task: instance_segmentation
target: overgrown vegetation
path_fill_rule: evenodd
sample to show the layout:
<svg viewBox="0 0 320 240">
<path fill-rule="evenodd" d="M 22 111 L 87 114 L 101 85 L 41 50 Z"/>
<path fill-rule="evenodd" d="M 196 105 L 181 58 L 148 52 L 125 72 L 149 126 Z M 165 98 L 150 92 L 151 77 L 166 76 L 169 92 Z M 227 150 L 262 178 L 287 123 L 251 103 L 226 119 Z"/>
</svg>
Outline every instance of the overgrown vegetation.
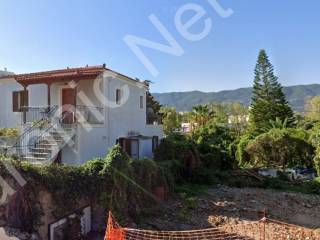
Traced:
<svg viewBox="0 0 320 240">
<path fill-rule="evenodd" d="M 11 161 L 15 168 L 20 171 L 28 183 L 26 197 L 32 207 L 30 214 L 25 214 L 23 221 L 28 232 L 40 224 L 41 212 L 41 207 L 37 201 L 39 192 L 43 190 L 50 193 L 56 207 L 52 213 L 57 217 L 65 216 L 81 200 L 86 200 L 103 207 L 106 215 L 107 209 L 111 209 L 120 222 L 126 216 L 137 216 L 157 200 L 153 193 L 154 188 L 164 187 L 166 192 L 169 188 L 181 193 L 188 193 L 180 195 L 186 204 L 187 208 L 196 208 L 196 203 L 192 197 L 208 187 L 222 184 L 232 187 L 257 187 L 316 194 L 320 194 L 320 178 L 307 182 L 290 182 L 283 173 L 277 178 L 270 178 L 256 179 L 249 176 L 240 176 L 236 174 L 237 170 L 242 169 L 261 167 L 277 168 L 279 171 L 298 166 L 317 169 L 320 175 L 320 123 L 316 114 L 310 114 L 306 117 L 299 115 L 294 115 L 283 94 L 282 88 L 273 72 L 273 68 L 265 52 L 261 50 L 255 70 L 254 88 L 251 108 L 249 109 L 239 103 L 227 104 L 219 104 L 215 103 L 195 106 L 192 112 L 182 114 L 171 108 L 163 108 L 148 94 L 149 123 L 156 122 L 161 115 L 166 136 L 154 152 L 154 160 L 147 159 L 133 160 L 128 157 L 118 145 L 110 149 L 107 157 L 94 159 L 79 166 L 53 165 L 43 166 L 33 165 L 25 162 Z M 191 132 L 187 134 L 179 133 L 182 121 L 190 123 Z M 0 136 L 14 136 L 18 133 L 13 129 L 0 130 Z M 317 111 L 318 99 L 309 102 L 309 108 L 311 112 Z M 4 160 L 0 164 L 1 177 L 8 176 Z M 185 219 L 187 210 L 183 209 L 180 217 Z"/>
<path fill-rule="evenodd" d="M 19 136 L 19 130 L 16 128 L 0 128 L 0 137 L 15 137 Z"/>
<path fill-rule="evenodd" d="M 46 191 L 50 193 L 55 207 L 51 213 L 58 218 L 64 216 L 72 211 L 79 201 L 86 200 L 103 208 L 107 216 L 107 210 L 111 209 L 120 221 L 126 217 L 130 208 L 130 214 L 134 215 L 137 209 L 148 206 L 157 200 L 151 193 L 154 186 L 162 186 L 167 188 L 167 178 L 164 172 L 153 160 L 145 159 L 138 162 L 130 159 L 122 150 L 120 146 L 117 145 L 109 150 L 109 154 L 104 158 L 95 159 L 78 166 L 54 165 L 43 166 L 35 165 L 25 162 L 21 162 L 10 160 L 10 162 L 23 176 L 27 182 L 24 200 L 28 205 L 33 207 L 28 215 L 22 220 L 25 224 L 24 229 L 30 231 L 42 224 L 40 220 L 42 215 L 38 194 L 42 191 Z M 2 159 L 0 163 L 1 176 L 5 178 L 10 176 L 5 166 L 7 160 Z"/>
<path fill-rule="evenodd" d="M 273 72 L 273 68 L 265 51 L 261 50 L 256 64 L 253 94 L 251 108 L 247 108 L 238 103 L 228 104 L 219 104 L 215 103 L 195 106 L 191 112 L 179 114 L 173 109 L 169 109 L 170 117 L 174 116 L 174 121 L 168 121 L 172 126 L 166 126 L 167 121 L 163 122 L 167 136 L 161 144 L 155 155 L 156 160 L 170 168 L 177 182 L 181 182 L 189 184 L 201 184 L 212 183 L 212 171 L 225 171 L 236 169 L 264 167 L 275 168 L 279 170 L 296 167 L 316 168 L 320 174 L 320 123 L 317 118 L 316 111 L 320 109 L 317 98 L 308 101 L 307 108 L 309 112 L 306 117 L 298 114 L 294 114 L 286 99 L 281 86 Z M 179 122 L 189 122 L 191 127 L 189 134 L 179 135 L 176 130 Z M 277 185 L 271 181 L 270 185 Z"/>
</svg>

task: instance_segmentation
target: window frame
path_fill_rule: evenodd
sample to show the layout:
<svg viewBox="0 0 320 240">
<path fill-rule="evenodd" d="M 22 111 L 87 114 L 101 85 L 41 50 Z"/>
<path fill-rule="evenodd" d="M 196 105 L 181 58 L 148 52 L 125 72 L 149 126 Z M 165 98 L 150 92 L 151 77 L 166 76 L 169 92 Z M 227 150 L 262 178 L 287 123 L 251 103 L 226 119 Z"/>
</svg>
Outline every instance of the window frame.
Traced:
<svg viewBox="0 0 320 240">
<path fill-rule="evenodd" d="M 139 105 L 140 103 L 140 109 L 143 109 L 144 107 L 144 97 L 143 96 L 139 96 L 141 97 L 140 98 L 139 97 L 140 101 Z"/>
<path fill-rule="evenodd" d="M 12 111 L 15 112 L 23 112 L 22 106 L 23 107 L 28 107 L 29 105 L 29 94 L 28 90 L 22 90 L 18 91 L 13 91 L 12 94 Z"/>
<path fill-rule="evenodd" d="M 120 105 L 121 104 L 121 100 L 122 96 L 121 89 L 117 88 L 116 91 L 115 101 L 117 105 Z"/>
</svg>

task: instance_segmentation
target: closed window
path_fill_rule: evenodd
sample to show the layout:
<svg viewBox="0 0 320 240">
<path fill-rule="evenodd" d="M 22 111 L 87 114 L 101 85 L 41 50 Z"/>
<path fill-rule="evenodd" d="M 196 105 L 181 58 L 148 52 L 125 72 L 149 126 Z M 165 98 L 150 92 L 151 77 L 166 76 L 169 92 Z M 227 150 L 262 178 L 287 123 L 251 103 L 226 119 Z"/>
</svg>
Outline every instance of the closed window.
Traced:
<svg viewBox="0 0 320 240">
<path fill-rule="evenodd" d="M 116 104 L 120 105 L 121 101 L 121 90 L 120 89 L 116 89 Z"/>
<path fill-rule="evenodd" d="M 13 91 L 12 98 L 13 108 L 13 112 L 21 112 L 23 111 L 23 107 L 28 107 L 29 103 L 28 95 L 28 91 L 15 91 L 14 93 Z"/>
<path fill-rule="evenodd" d="M 144 106 L 143 101 L 143 96 L 140 96 L 140 107 L 142 110 Z"/>
</svg>

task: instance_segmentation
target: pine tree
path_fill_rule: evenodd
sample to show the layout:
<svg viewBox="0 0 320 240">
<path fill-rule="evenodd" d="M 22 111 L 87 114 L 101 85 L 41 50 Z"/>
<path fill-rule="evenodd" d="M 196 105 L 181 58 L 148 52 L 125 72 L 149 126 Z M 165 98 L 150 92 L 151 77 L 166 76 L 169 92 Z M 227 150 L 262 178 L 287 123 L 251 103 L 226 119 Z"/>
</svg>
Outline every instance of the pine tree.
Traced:
<svg viewBox="0 0 320 240">
<path fill-rule="evenodd" d="M 258 132 L 264 131 L 262 129 L 272 121 L 279 119 L 282 121 L 287 121 L 288 126 L 292 126 L 295 120 L 293 112 L 287 101 L 285 96 L 282 90 L 282 85 L 278 82 L 278 78 L 274 75 L 274 69 L 272 65 L 269 60 L 265 50 L 261 50 L 259 54 L 257 63 L 254 71 L 255 75 L 254 82 L 252 97 L 252 101 L 250 109 L 250 125 L 252 129 Z"/>
</svg>

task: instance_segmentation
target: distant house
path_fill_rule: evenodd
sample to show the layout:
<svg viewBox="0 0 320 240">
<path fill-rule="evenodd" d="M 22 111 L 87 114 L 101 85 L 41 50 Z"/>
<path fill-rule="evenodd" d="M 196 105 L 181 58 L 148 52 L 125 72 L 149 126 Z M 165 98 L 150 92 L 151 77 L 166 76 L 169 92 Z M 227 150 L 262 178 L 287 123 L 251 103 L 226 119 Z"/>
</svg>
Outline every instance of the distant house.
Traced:
<svg viewBox="0 0 320 240">
<path fill-rule="evenodd" d="M 185 123 L 181 123 L 181 132 L 184 133 L 191 133 L 193 129 L 194 130 L 197 126 L 198 128 L 198 123 L 183 122 Z"/>
<path fill-rule="evenodd" d="M 152 157 L 154 150 L 163 134 L 161 125 L 147 124 L 146 95 L 148 88 L 148 84 L 116 72 L 102 65 L 100 66 L 91 66 L 22 74 L 1 74 L 0 79 L 0 127 L 19 127 L 22 133 L 15 145 L 8 151 L 21 159 L 36 163 L 51 162 L 56 162 L 72 164 L 80 164 L 95 157 L 101 157 L 107 155 L 107 149 L 118 142 L 128 154 L 135 158 Z"/>
<path fill-rule="evenodd" d="M 249 121 L 249 115 L 232 115 L 228 116 L 228 124 L 232 125 L 233 124 L 247 124 Z"/>
</svg>

